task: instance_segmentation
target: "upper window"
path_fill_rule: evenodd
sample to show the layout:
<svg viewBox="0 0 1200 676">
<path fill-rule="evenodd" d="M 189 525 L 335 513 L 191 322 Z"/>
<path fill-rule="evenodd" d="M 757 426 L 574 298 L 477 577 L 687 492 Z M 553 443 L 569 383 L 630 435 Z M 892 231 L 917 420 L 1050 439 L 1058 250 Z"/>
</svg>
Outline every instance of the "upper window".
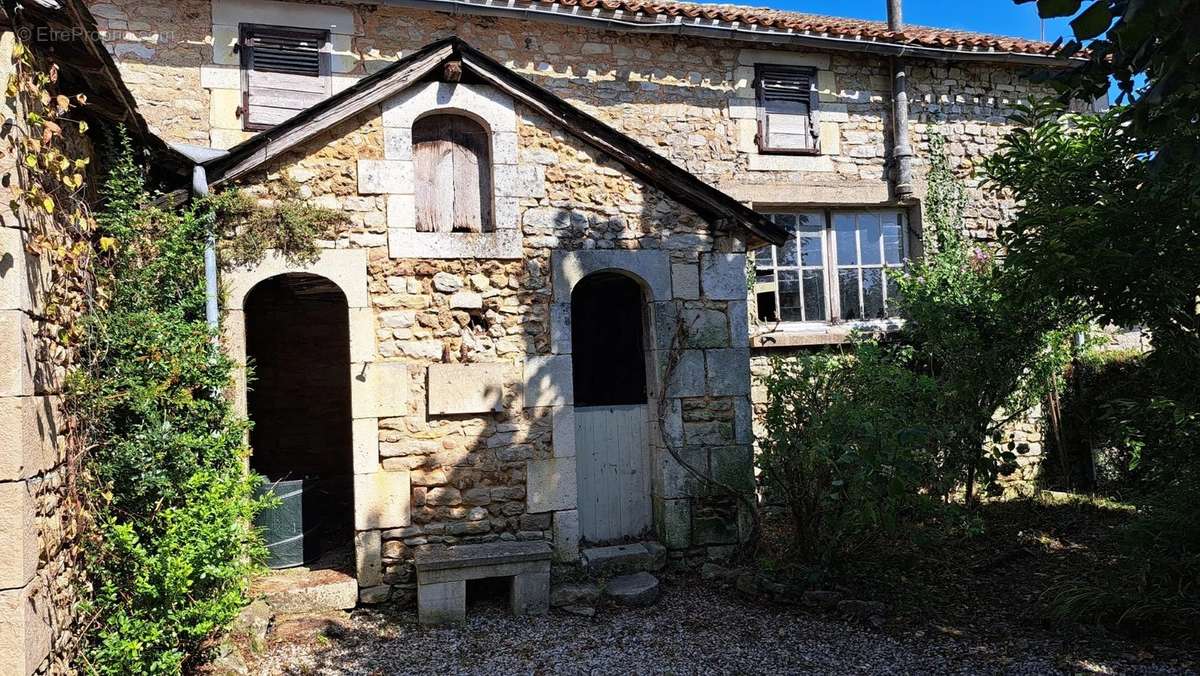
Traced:
<svg viewBox="0 0 1200 676">
<path fill-rule="evenodd" d="M 330 39 L 328 31 L 242 24 L 239 45 L 242 67 L 243 97 L 242 114 L 245 130 L 259 130 L 272 127 L 328 97 L 331 89 L 330 64 Z"/>
<path fill-rule="evenodd" d="M 842 322 L 895 318 L 896 277 L 908 252 L 902 213 L 892 211 L 862 212 L 824 211 L 818 212 L 770 214 L 771 219 L 789 231 L 789 239 L 784 245 L 758 249 L 755 259 L 757 277 L 755 287 L 759 318 L 766 321 L 789 322 Z"/>
<path fill-rule="evenodd" d="M 819 98 L 815 87 L 816 71 L 810 68 L 759 64 L 755 67 L 758 116 L 758 144 L 760 152 L 789 153 L 819 153 L 819 128 L 816 118 Z"/>
<path fill-rule="evenodd" d="M 494 230 L 492 203 L 492 184 L 490 136 L 484 127 L 470 118 L 455 114 L 433 114 L 418 119 L 412 126 L 413 154 L 415 169 L 416 230 L 423 232 L 488 232 Z"/>
</svg>

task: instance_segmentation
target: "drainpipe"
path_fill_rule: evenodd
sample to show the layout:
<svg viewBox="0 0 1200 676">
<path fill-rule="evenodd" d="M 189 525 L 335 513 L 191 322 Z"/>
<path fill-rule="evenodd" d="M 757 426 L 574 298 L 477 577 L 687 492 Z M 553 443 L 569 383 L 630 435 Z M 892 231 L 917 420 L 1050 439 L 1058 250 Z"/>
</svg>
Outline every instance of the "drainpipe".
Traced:
<svg viewBox="0 0 1200 676">
<path fill-rule="evenodd" d="M 892 56 L 891 61 L 891 68 L 893 92 L 893 123 L 894 139 L 892 176 L 895 196 L 898 200 L 907 200 L 913 196 L 912 175 L 912 162 L 913 152 L 909 141 L 907 64 L 898 56 Z M 902 0 L 888 0 L 887 6 L 889 31 L 900 34 L 904 29 L 902 14 Z"/>
<path fill-rule="evenodd" d="M 218 290 L 216 246 L 215 229 L 211 221 L 212 215 L 205 216 L 208 224 L 204 255 L 206 292 L 206 321 L 216 341 L 218 335 L 219 325 Z M 206 197 L 209 193 L 209 189 L 206 171 L 202 165 L 196 163 L 193 170 L 192 190 L 195 197 Z"/>
</svg>

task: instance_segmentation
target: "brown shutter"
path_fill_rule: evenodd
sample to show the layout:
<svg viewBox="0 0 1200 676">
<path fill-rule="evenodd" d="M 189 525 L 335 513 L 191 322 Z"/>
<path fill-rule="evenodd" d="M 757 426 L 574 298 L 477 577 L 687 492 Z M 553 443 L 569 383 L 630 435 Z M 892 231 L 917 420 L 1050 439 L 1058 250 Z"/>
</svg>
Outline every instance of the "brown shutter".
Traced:
<svg viewBox="0 0 1200 676">
<path fill-rule="evenodd" d="M 485 232 L 493 230 L 490 139 L 486 130 L 476 122 L 460 115 L 436 114 L 419 119 L 413 126 L 413 140 L 415 172 L 416 229 L 425 232 Z"/>
<path fill-rule="evenodd" d="M 817 100 L 814 86 L 815 72 L 810 69 L 781 66 L 759 65 L 756 69 L 756 78 L 759 114 L 759 146 L 761 151 L 792 152 L 816 152 L 818 133 L 815 118 Z"/>
<path fill-rule="evenodd" d="M 282 122 L 330 96 L 329 32 L 276 27 L 243 25 L 241 29 L 241 48 L 244 88 L 244 125 L 246 129 L 264 129 Z"/>
</svg>

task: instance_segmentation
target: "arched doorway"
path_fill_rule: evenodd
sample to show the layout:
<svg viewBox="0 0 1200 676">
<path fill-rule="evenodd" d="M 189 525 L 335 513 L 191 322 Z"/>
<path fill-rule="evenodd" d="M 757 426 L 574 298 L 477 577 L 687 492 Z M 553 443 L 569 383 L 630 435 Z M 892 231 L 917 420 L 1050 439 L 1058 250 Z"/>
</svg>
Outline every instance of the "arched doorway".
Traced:
<svg viewBox="0 0 1200 676">
<path fill-rule="evenodd" d="M 647 324 L 643 288 L 633 278 L 614 272 L 596 272 L 578 282 L 571 295 L 573 388 L 575 404 L 578 505 L 581 538 L 593 543 L 618 541 L 640 537 L 652 527 L 651 490 L 646 368 Z"/>
<path fill-rule="evenodd" d="M 275 567 L 297 564 L 301 548 L 305 563 L 320 557 L 347 557 L 353 538 L 353 472 L 349 321 L 346 296 L 331 280 L 309 273 L 290 273 L 274 276 L 255 285 L 245 298 L 246 353 L 253 373 L 247 392 L 247 411 L 253 426 L 250 435 L 252 470 L 275 482 L 288 482 L 291 515 L 280 514 L 280 520 L 302 516 L 299 533 L 266 533 Z"/>
</svg>

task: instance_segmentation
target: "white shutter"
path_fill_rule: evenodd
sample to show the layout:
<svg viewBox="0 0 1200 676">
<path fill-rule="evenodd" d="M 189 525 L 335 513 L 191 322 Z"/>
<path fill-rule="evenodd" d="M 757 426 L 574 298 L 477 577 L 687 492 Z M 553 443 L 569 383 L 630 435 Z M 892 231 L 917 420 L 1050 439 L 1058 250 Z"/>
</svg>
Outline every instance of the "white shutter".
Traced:
<svg viewBox="0 0 1200 676">
<path fill-rule="evenodd" d="M 760 65 L 757 69 L 757 83 L 760 119 L 759 144 L 762 151 L 813 151 L 817 149 L 817 128 L 815 122 L 815 93 L 813 89 L 814 72 L 809 69 L 781 66 L 768 66 Z"/>
<path fill-rule="evenodd" d="M 241 44 L 244 79 L 244 100 L 243 111 L 246 129 L 258 129 L 273 126 L 314 105 L 330 95 L 329 58 L 329 38 L 327 32 L 263 26 L 243 26 Z"/>
</svg>

